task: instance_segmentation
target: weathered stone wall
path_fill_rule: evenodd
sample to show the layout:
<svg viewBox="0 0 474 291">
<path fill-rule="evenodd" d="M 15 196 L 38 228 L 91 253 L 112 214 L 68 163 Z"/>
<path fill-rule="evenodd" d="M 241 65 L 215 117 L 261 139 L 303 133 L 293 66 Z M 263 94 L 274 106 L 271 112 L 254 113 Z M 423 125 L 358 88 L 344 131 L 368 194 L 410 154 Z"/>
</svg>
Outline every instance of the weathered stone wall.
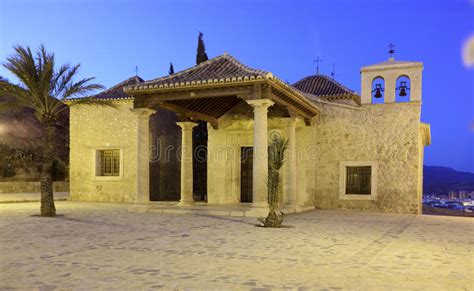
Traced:
<svg viewBox="0 0 474 291">
<path fill-rule="evenodd" d="M 398 213 L 417 213 L 421 210 L 422 168 L 423 143 L 421 143 L 420 122 L 421 102 L 408 102 L 402 103 L 370 104 L 357 108 L 352 109 L 348 107 L 320 104 L 322 111 L 319 121 L 315 129 L 315 137 L 314 152 L 316 157 L 314 202 L 316 207 L 325 208 L 341 208 Z M 348 161 L 375 161 L 377 169 L 377 196 L 375 200 L 339 200 L 340 185 L 339 181 L 340 163 Z"/>
<path fill-rule="evenodd" d="M 314 126 L 306 126 L 302 120 L 297 124 L 296 131 L 296 141 L 297 171 L 297 206 L 313 206 L 315 203 L 315 198 L 316 182 L 314 178 L 317 164 L 317 158 L 314 147 L 316 136 L 316 131 Z"/>
<path fill-rule="evenodd" d="M 0 193 L 40 193 L 40 182 L 0 182 Z M 69 182 L 53 182 L 53 192 L 69 192 Z"/>
<path fill-rule="evenodd" d="M 136 196 L 136 184 L 137 116 L 129 110 L 133 107 L 133 100 L 116 101 L 117 108 L 93 106 L 71 106 L 70 115 L 70 200 L 114 202 L 133 202 Z M 123 154 L 123 172 L 121 176 L 111 178 L 95 176 L 95 155 L 97 149 L 121 149 Z"/>
<path fill-rule="evenodd" d="M 306 126 L 299 118 L 296 127 L 297 163 L 297 205 L 302 206 L 314 206 L 322 208 L 345 208 L 361 210 L 401 213 L 418 213 L 421 207 L 423 145 L 420 132 L 420 102 L 371 104 L 358 107 L 317 103 L 323 110 L 314 126 Z M 130 110 L 133 106 L 132 101 L 117 101 L 117 108 L 82 106 L 71 106 L 70 124 L 71 132 L 70 182 L 71 200 L 119 202 L 133 202 L 136 195 L 136 172 L 137 118 Z M 240 202 L 240 148 L 244 146 L 253 146 L 253 122 L 249 113 L 230 112 L 221 120 L 218 131 L 209 126 L 208 145 L 208 204 L 236 204 Z M 340 186 L 340 162 L 369 161 L 375 162 L 377 169 L 377 195 L 375 200 L 343 200 L 339 198 Z M 95 177 L 95 150 L 106 148 L 121 149 L 123 153 L 123 171 L 121 176 L 112 180 Z M 268 124 L 269 131 L 278 130 L 285 138 L 285 130 L 280 117 L 270 116 Z M 266 179 L 266 177 L 253 177 L 259 179 Z"/>
</svg>

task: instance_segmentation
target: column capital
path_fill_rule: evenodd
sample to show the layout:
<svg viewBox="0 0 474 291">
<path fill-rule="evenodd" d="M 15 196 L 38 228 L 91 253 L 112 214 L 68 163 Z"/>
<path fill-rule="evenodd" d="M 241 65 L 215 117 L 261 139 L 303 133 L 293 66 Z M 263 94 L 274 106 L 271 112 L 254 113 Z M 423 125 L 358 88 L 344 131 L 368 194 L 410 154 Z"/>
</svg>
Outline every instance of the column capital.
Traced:
<svg viewBox="0 0 474 291">
<path fill-rule="evenodd" d="M 149 116 L 154 113 L 156 112 L 156 110 L 148 108 L 133 108 L 129 110 L 131 111 L 131 112 L 140 116 Z"/>
<path fill-rule="evenodd" d="M 267 108 L 271 106 L 275 103 L 272 100 L 268 99 L 255 99 L 251 100 L 246 100 L 247 103 L 255 109 L 253 110 L 262 109 L 269 109 Z"/>
<path fill-rule="evenodd" d="M 280 121 L 283 126 L 288 127 L 294 127 L 296 126 L 297 118 L 293 117 L 288 117 L 290 118 L 281 118 Z"/>
<path fill-rule="evenodd" d="M 191 130 L 198 125 L 197 123 L 193 122 L 176 122 L 177 125 L 183 129 L 181 130 Z"/>
</svg>

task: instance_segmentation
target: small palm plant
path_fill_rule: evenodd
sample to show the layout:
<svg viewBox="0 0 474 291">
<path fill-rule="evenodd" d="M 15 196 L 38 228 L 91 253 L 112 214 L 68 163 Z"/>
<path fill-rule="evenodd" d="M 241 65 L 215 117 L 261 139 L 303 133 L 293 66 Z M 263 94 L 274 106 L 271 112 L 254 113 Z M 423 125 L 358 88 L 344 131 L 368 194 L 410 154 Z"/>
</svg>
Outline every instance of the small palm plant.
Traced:
<svg viewBox="0 0 474 291">
<path fill-rule="evenodd" d="M 52 166 L 55 156 L 54 148 L 57 120 L 61 113 L 69 109 L 63 102 L 68 98 L 83 97 L 95 90 L 102 89 L 102 85 L 90 83 L 94 78 L 87 78 L 75 81 L 80 65 L 72 66 L 68 64 L 56 68 L 54 54 L 47 52 L 43 45 L 33 54 L 30 47 L 14 46 L 15 53 L 2 65 L 8 70 L 19 80 L 20 84 L 13 84 L 5 79 L 0 79 L 0 95 L 5 101 L 0 102 L 0 110 L 21 110 L 26 107 L 33 111 L 35 117 L 43 127 L 44 132 L 41 174 L 41 216 L 56 216 L 53 194 L 52 183 Z M 110 101 L 97 100 L 89 97 L 85 97 L 74 103 L 75 106 L 81 104 L 114 106 Z"/>
<path fill-rule="evenodd" d="M 279 195 L 278 191 L 280 186 L 280 171 L 285 161 L 285 152 L 289 141 L 284 139 L 279 135 L 276 134 L 272 137 L 268 152 L 268 180 L 267 178 L 268 193 L 269 213 L 266 218 L 259 218 L 259 220 L 263 225 L 265 227 L 281 227 L 283 220 L 283 214 L 277 214 L 276 211 L 279 205 Z"/>
</svg>

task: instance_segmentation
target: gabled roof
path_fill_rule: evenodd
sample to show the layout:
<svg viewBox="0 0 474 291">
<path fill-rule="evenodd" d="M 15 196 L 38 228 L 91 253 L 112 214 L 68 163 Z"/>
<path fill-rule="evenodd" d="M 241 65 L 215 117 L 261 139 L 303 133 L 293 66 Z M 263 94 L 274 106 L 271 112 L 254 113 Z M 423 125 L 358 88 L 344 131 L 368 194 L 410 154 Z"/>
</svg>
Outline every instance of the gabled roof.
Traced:
<svg viewBox="0 0 474 291">
<path fill-rule="evenodd" d="M 170 75 L 147 81 L 140 84 L 134 84 L 140 86 L 128 86 L 124 91 L 169 87 L 183 87 L 191 85 L 197 85 L 227 80 L 232 81 L 231 79 L 237 80 L 250 79 L 262 79 L 272 75 L 271 73 L 261 70 L 251 68 L 241 63 L 236 59 L 225 52 L 223 55 L 210 59 L 207 61 L 172 75 Z"/>
<path fill-rule="evenodd" d="M 136 85 L 141 83 L 145 81 L 144 80 L 138 76 L 133 76 L 106 90 L 91 97 L 97 99 L 122 99 L 131 98 L 128 94 L 124 92 L 123 88 L 127 86 Z"/>
<path fill-rule="evenodd" d="M 270 72 L 251 68 L 243 64 L 233 57 L 226 53 L 200 64 L 174 74 L 137 84 L 124 87 L 124 91 L 134 97 L 154 95 L 154 97 L 141 98 L 143 103 L 157 102 L 158 103 L 178 98 L 191 99 L 203 98 L 208 95 L 210 90 L 214 90 L 214 97 L 222 97 L 226 94 L 235 96 L 240 93 L 249 94 L 253 94 L 257 84 L 270 84 L 270 88 L 273 98 L 286 106 L 290 106 L 294 110 L 299 112 L 308 117 L 313 116 L 320 112 L 319 108 L 315 104 L 309 100 L 298 90 L 285 83 L 276 77 Z M 164 96 L 169 92 L 173 92 L 175 94 Z M 176 97 L 180 94 L 184 94 L 186 96 Z M 262 87 L 257 86 L 259 90 Z"/>
</svg>

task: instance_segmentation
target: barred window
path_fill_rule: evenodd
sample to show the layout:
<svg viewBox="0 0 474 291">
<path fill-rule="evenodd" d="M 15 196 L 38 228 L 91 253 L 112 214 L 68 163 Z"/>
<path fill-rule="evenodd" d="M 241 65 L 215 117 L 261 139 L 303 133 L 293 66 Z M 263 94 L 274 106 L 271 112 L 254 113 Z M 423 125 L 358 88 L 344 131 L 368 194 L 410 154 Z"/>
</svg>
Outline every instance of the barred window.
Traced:
<svg viewBox="0 0 474 291">
<path fill-rule="evenodd" d="M 102 150 L 98 151 L 99 155 L 99 163 L 100 161 L 99 170 L 99 176 L 119 176 L 120 172 L 120 150 L 116 149 L 112 150 Z"/>
<path fill-rule="evenodd" d="M 372 166 L 346 166 L 346 185 L 345 194 L 371 195 L 371 182 Z"/>
</svg>

